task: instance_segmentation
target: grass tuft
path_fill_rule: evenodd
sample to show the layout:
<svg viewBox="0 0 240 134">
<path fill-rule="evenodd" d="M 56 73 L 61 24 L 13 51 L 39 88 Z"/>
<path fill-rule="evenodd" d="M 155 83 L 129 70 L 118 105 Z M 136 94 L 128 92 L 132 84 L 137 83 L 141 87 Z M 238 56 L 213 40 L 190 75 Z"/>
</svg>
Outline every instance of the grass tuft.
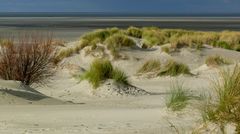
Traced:
<svg viewBox="0 0 240 134">
<path fill-rule="evenodd" d="M 126 84 L 130 83 L 128 82 L 128 78 L 124 72 L 117 68 L 114 68 L 109 60 L 99 59 L 95 59 L 97 60 L 94 60 L 90 67 L 90 68 L 81 78 L 82 80 L 85 79 L 89 81 L 93 86 L 94 88 L 98 88 L 100 86 L 101 82 L 103 82 L 108 79 L 112 79 L 117 83 Z"/>
<path fill-rule="evenodd" d="M 155 72 L 159 72 L 161 68 L 161 64 L 159 60 L 149 60 L 147 61 L 143 64 L 143 66 L 136 72 L 139 73 L 144 73 Z"/>
<path fill-rule="evenodd" d="M 231 64 L 229 63 L 231 62 L 226 59 L 220 56 L 216 55 L 217 56 L 211 56 L 207 57 L 206 61 L 204 62 L 208 65 L 206 66 L 217 66 L 227 64 Z"/>
<path fill-rule="evenodd" d="M 134 27 L 129 27 L 126 32 L 127 34 L 127 35 L 137 38 L 142 38 L 142 30 L 140 28 Z"/>
<path fill-rule="evenodd" d="M 170 48 L 166 46 L 162 47 L 161 46 L 161 51 L 167 53 L 171 52 L 170 51 Z"/>
<path fill-rule="evenodd" d="M 129 83 L 127 75 L 122 71 L 117 68 L 115 68 L 112 73 L 114 74 L 112 74 L 112 78 L 116 83 L 125 84 L 123 85 L 128 85 Z"/>
<path fill-rule="evenodd" d="M 120 48 L 125 46 L 126 47 L 134 46 L 135 44 L 135 43 L 132 39 L 127 36 L 123 34 L 115 34 L 113 35 L 108 38 L 107 38 L 105 42 L 108 47 L 109 48 L 113 47 L 116 48 Z"/>
<path fill-rule="evenodd" d="M 181 74 L 191 74 L 190 71 L 189 67 L 186 65 L 182 63 L 179 63 L 173 60 L 170 60 L 165 67 L 158 75 L 162 76 L 164 75 L 177 76 Z"/>
<path fill-rule="evenodd" d="M 240 130 L 240 81 L 240 67 L 236 65 L 233 71 L 227 70 L 223 70 L 220 75 L 220 80 L 214 81 L 213 82 L 214 87 L 213 87 L 217 94 L 217 102 L 214 103 L 212 102 L 209 103 L 204 111 L 205 116 L 205 119 L 216 122 L 222 124 L 228 123 L 229 122 L 237 124 L 237 131 L 239 134 Z"/>
<path fill-rule="evenodd" d="M 192 95 L 190 94 L 188 89 L 184 88 L 183 84 L 179 84 L 179 82 L 177 82 L 173 84 L 172 83 L 171 88 L 170 97 L 168 98 L 167 99 L 166 103 L 167 107 L 174 111 L 178 111 L 183 109 L 184 108 L 185 108 L 188 103 L 188 102 L 192 97 Z"/>
</svg>

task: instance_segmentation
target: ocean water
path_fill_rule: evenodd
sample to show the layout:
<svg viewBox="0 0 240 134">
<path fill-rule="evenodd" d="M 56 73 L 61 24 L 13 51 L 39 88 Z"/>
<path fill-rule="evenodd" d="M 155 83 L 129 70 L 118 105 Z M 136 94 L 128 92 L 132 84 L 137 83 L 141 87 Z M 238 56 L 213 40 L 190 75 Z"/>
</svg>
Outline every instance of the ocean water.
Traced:
<svg viewBox="0 0 240 134">
<path fill-rule="evenodd" d="M 216 14 L 208 15 L 204 14 L 192 15 L 177 15 L 141 14 L 115 14 L 93 13 L 0 13 L 0 34 L 11 33 L 18 33 L 22 31 L 49 31 L 54 33 L 57 38 L 63 38 L 68 40 L 77 39 L 83 34 L 89 31 L 96 29 L 110 27 L 116 27 L 125 28 L 131 26 L 143 27 L 147 26 L 151 26 L 163 28 L 184 29 L 196 30 L 207 31 L 216 31 L 231 30 L 240 31 L 240 15 L 236 14 Z"/>
</svg>

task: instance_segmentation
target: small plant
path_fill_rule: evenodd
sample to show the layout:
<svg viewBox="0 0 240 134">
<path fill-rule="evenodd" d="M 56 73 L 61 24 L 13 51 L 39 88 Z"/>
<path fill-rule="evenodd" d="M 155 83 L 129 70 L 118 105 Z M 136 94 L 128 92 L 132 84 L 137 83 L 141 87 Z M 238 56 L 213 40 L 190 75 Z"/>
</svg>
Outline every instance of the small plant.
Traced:
<svg viewBox="0 0 240 134">
<path fill-rule="evenodd" d="M 165 67 L 158 75 L 162 76 L 163 75 L 177 76 L 181 74 L 191 74 L 190 71 L 189 67 L 187 65 L 180 63 L 177 62 L 173 60 L 170 60 Z"/>
<path fill-rule="evenodd" d="M 146 48 L 149 48 L 156 45 L 164 45 L 165 42 L 166 44 L 166 37 L 160 30 L 156 29 L 144 29 L 143 31 L 142 38 L 144 42 L 144 45 L 148 47 Z"/>
<path fill-rule="evenodd" d="M 90 67 L 89 71 L 88 71 L 83 75 L 81 79 L 85 79 L 89 81 L 93 86 L 94 88 L 98 88 L 100 86 L 101 82 L 103 82 L 108 79 L 113 79 L 115 82 L 123 84 L 128 84 L 128 82 L 126 74 L 117 68 L 113 68 L 113 67 L 110 61 L 102 59 L 97 59 L 95 60 L 94 60 Z"/>
<path fill-rule="evenodd" d="M 179 84 L 179 82 L 175 82 L 177 83 L 173 83 L 171 86 L 170 98 L 167 98 L 166 104 L 168 108 L 172 109 L 173 111 L 177 111 L 181 110 L 186 107 L 186 106 L 188 102 L 192 97 L 192 96 L 189 92 L 189 90 L 184 88 L 183 85 L 184 84 Z"/>
<path fill-rule="evenodd" d="M 107 40 L 103 43 L 107 45 L 107 47 L 110 51 L 113 57 L 116 59 L 119 57 L 119 50 L 123 47 L 129 47 L 134 46 L 136 45 L 134 41 L 130 38 L 127 36 L 123 34 L 115 34 L 113 35 L 106 39 Z"/>
<path fill-rule="evenodd" d="M 142 37 L 142 30 L 138 28 L 134 27 L 129 27 L 126 32 L 127 34 L 128 35 L 133 37 L 140 38 Z"/>
<path fill-rule="evenodd" d="M 240 132 L 239 127 L 240 129 L 240 67 L 236 65 L 233 71 L 227 70 L 223 70 L 220 75 L 220 80 L 214 81 L 213 82 L 214 87 L 212 88 L 216 91 L 217 95 L 217 102 L 215 103 L 209 103 L 205 110 L 204 109 L 205 115 L 205 119 L 216 122 L 222 124 L 229 122 L 236 123 L 237 125 L 237 130 L 238 134 Z"/>
<path fill-rule="evenodd" d="M 166 46 L 165 47 L 161 47 L 161 51 L 167 53 L 171 52 L 170 51 L 170 48 Z"/>
<path fill-rule="evenodd" d="M 161 67 L 161 64 L 159 60 L 149 60 L 147 61 L 143 64 L 143 66 L 136 72 L 139 73 L 145 73 L 152 72 L 156 72 L 156 73 L 160 71 Z"/>
<path fill-rule="evenodd" d="M 112 47 L 116 48 L 127 47 L 134 46 L 135 44 L 135 43 L 132 39 L 127 36 L 123 34 L 115 34 L 106 39 L 105 43 L 107 44 L 108 48 L 112 48 Z"/>
<path fill-rule="evenodd" d="M 230 64 L 230 62 L 226 59 L 220 56 L 216 56 L 218 55 L 214 56 L 211 56 L 207 57 L 206 61 L 204 62 L 209 66 L 217 66 L 226 64 Z"/>
<path fill-rule="evenodd" d="M 227 49 L 233 49 L 231 47 L 227 42 L 223 41 L 216 41 L 212 43 L 213 45 L 213 46 L 222 48 Z"/>
<path fill-rule="evenodd" d="M 113 71 L 113 72 L 112 76 L 113 74 L 112 78 L 116 83 L 120 83 L 126 85 L 130 84 L 129 83 L 127 75 L 122 71 L 117 68 L 116 67 Z"/>
</svg>

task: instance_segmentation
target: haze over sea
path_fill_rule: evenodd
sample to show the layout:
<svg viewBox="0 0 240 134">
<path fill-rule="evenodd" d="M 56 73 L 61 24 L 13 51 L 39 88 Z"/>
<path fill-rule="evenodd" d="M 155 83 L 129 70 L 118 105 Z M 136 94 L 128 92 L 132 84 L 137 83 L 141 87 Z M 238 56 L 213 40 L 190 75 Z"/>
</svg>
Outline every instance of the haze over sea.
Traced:
<svg viewBox="0 0 240 134">
<path fill-rule="evenodd" d="M 240 31 L 240 14 L 148 14 L 140 13 L 136 14 L 112 13 L 75 13 L 71 12 L 65 13 L 57 12 L 59 13 L 52 13 L 48 12 L 40 13 L 34 13 L 24 12 L 18 13 L 10 12 L 8 13 L 0 13 L 0 34 L 9 33 L 18 33 L 18 31 L 38 31 L 40 30 L 53 32 L 57 38 L 63 38 L 69 40 L 79 38 L 79 36 L 86 32 L 99 28 L 114 27 L 121 27 L 136 26 L 140 27 L 147 26 L 154 26 L 162 28 L 176 28 L 196 30 L 209 31 L 214 31 L 231 30 Z"/>
</svg>

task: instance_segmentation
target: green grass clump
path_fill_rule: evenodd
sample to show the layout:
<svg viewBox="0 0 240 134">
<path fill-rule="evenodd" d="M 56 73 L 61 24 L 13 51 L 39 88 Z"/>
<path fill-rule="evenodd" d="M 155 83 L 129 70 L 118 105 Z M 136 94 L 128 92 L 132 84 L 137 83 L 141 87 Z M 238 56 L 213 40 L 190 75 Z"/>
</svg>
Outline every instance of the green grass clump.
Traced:
<svg viewBox="0 0 240 134">
<path fill-rule="evenodd" d="M 106 60 L 102 60 L 98 59 L 94 61 L 93 62 L 90 67 L 89 71 L 86 72 L 83 78 L 83 79 L 87 79 L 93 86 L 95 88 L 96 88 L 100 85 L 101 81 L 103 81 L 109 78 L 111 78 L 113 70 L 113 67 L 110 61 Z"/>
<path fill-rule="evenodd" d="M 153 72 L 157 72 L 158 73 L 159 72 L 161 68 L 161 64 L 159 60 L 149 60 L 147 61 L 143 64 L 143 66 L 136 72 L 139 73 L 144 73 Z"/>
<path fill-rule="evenodd" d="M 132 40 L 134 39 L 132 39 L 127 36 L 123 34 L 115 34 L 106 39 L 105 43 L 105 45 L 106 43 L 109 48 L 113 47 L 115 48 L 128 47 L 136 45 L 134 44 L 136 43 Z"/>
<path fill-rule="evenodd" d="M 170 48 L 166 46 L 162 47 L 161 46 L 161 51 L 167 53 L 171 52 L 170 51 Z"/>
<path fill-rule="evenodd" d="M 178 111 L 183 109 L 184 108 L 185 108 L 188 103 L 188 102 L 192 97 L 192 96 L 189 92 L 189 90 L 184 88 L 183 85 L 184 84 L 180 84 L 177 82 L 173 84 L 172 84 L 171 88 L 170 97 L 169 96 L 166 100 L 166 103 L 167 107 L 174 111 Z"/>
<path fill-rule="evenodd" d="M 232 50 L 231 45 L 224 41 L 216 41 L 212 42 L 212 45 L 215 47 L 217 47 L 231 50 L 231 48 Z"/>
<path fill-rule="evenodd" d="M 95 45 L 99 43 L 103 43 L 108 37 L 117 33 L 119 33 L 122 31 L 117 28 L 108 28 L 106 29 L 99 29 L 92 32 L 86 34 L 81 37 L 81 40 L 83 40 L 83 48 L 87 46 L 91 46 Z"/>
<path fill-rule="evenodd" d="M 104 44 L 106 44 L 108 49 L 109 49 L 111 53 L 114 58 L 118 58 L 119 56 L 119 50 L 123 47 L 129 47 L 134 46 L 136 45 L 134 41 L 134 40 L 127 36 L 123 34 L 115 34 L 109 37 L 105 40 Z"/>
<path fill-rule="evenodd" d="M 157 45 L 162 45 L 166 43 L 166 39 L 164 33 L 163 34 L 160 30 L 154 29 L 144 29 L 143 31 L 142 38 L 144 41 L 144 45 L 150 48 L 151 47 Z"/>
<path fill-rule="evenodd" d="M 100 86 L 101 82 L 103 82 L 108 79 L 113 79 L 116 83 L 127 84 L 128 84 L 128 80 L 126 74 L 117 68 L 114 68 L 111 63 L 110 61 L 102 59 L 98 59 L 94 60 L 90 67 L 90 69 L 83 75 L 81 79 L 85 79 L 89 81 L 93 86 L 94 88 L 98 88 Z"/>
<path fill-rule="evenodd" d="M 92 32 L 86 34 L 81 37 L 83 39 L 87 40 L 92 41 L 96 39 L 100 39 L 98 40 L 102 42 L 105 41 L 106 38 L 116 33 L 120 32 L 121 31 L 117 28 L 109 28 L 107 29 L 102 29 L 96 30 Z"/>
<path fill-rule="evenodd" d="M 117 33 L 120 34 L 125 34 L 126 36 L 130 36 L 142 39 L 144 48 L 149 48 L 156 45 L 162 45 L 168 43 L 174 44 L 173 45 L 173 47 L 178 48 L 182 48 L 183 46 L 190 47 L 198 49 L 202 48 L 203 44 L 206 44 L 211 45 L 217 47 L 234 50 L 240 50 L 240 32 L 227 31 L 219 32 L 204 32 L 187 30 L 177 29 L 160 29 L 156 27 L 146 27 L 142 28 L 130 27 L 126 30 L 121 30 L 117 28 L 112 28 L 97 30 L 93 32 L 86 34 L 80 38 L 83 39 L 88 40 L 88 45 L 99 43 L 103 43 L 107 38 Z"/>
<path fill-rule="evenodd" d="M 231 64 L 229 63 L 231 62 L 226 59 L 220 56 L 216 55 L 217 56 L 211 56 L 207 57 L 206 61 L 204 62 L 208 65 L 206 66 L 217 66 L 227 64 Z"/>
<path fill-rule="evenodd" d="M 216 91 L 217 95 L 217 102 L 215 101 L 209 104 L 208 105 L 205 110 L 205 117 L 204 115 L 205 120 L 208 120 L 213 121 L 217 123 L 224 124 L 229 122 L 237 124 L 237 131 L 239 134 L 240 130 L 240 67 L 236 65 L 233 71 L 227 70 L 223 70 L 220 74 L 220 80 L 213 81 L 213 85 L 214 85 L 213 89 Z"/>
<path fill-rule="evenodd" d="M 113 71 L 112 78 L 116 83 L 119 83 L 127 85 L 129 84 L 128 78 L 126 74 L 122 71 L 117 68 L 116 67 Z"/>
<path fill-rule="evenodd" d="M 129 27 L 126 32 L 127 34 L 128 35 L 133 37 L 140 38 L 142 37 L 142 30 L 139 28 L 133 27 Z"/>
<path fill-rule="evenodd" d="M 163 75 L 177 76 L 181 74 L 191 74 L 190 71 L 189 67 L 187 65 L 180 63 L 177 62 L 173 60 L 170 60 L 165 67 L 158 75 L 162 76 Z"/>
</svg>

